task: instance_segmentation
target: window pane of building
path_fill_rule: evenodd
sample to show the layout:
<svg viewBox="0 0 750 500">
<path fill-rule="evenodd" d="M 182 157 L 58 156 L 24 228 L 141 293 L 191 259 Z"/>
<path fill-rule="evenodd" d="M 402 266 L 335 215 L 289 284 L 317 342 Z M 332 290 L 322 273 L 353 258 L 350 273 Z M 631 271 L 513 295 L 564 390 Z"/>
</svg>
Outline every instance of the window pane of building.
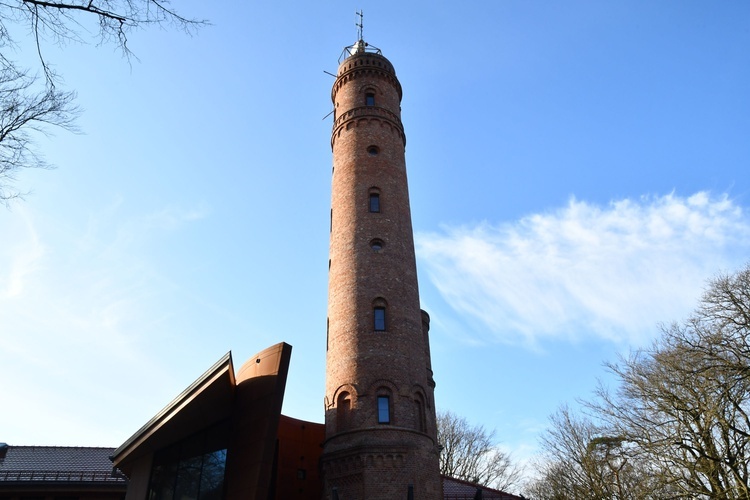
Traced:
<svg viewBox="0 0 750 500">
<path fill-rule="evenodd" d="M 148 495 L 148 500 L 220 500 L 223 496 L 223 487 L 226 457 L 226 424 L 221 424 L 190 437 L 168 448 L 158 451 L 154 456 Z"/>
<path fill-rule="evenodd" d="M 202 456 L 195 456 L 180 461 L 177 476 L 177 481 L 175 489 L 175 499 L 180 500 L 197 500 L 198 496 L 201 471 Z"/>
<path fill-rule="evenodd" d="M 385 307 L 374 307 L 374 329 L 377 331 L 384 331 L 386 328 Z"/>
<path fill-rule="evenodd" d="M 374 213 L 380 212 L 380 198 L 378 193 L 371 193 L 369 199 L 369 211 L 372 212 L 376 212 Z"/>
<path fill-rule="evenodd" d="M 390 423 L 390 413 L 389 396 L 378 396 L 378 423 Z"/>
<path fill-rule="evenodd" d="M 203 457 L 203 466 L 201 474 L 200 491 L 199 500 L 219 500 L 222 498 L 224 477 L 226 458 L 226 449 L 206 453 Z"/>
</svg>

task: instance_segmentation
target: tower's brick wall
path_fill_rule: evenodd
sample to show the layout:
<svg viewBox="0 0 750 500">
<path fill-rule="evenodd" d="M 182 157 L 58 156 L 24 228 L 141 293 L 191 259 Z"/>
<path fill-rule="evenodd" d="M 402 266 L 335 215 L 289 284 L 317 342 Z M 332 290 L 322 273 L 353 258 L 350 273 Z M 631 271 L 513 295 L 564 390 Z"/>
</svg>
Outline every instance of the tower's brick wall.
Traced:
<svg viewBox="0 0 750 500">
<path fill-rule="evenodd" d="M 379 54 L 360 52 L 343 61 L 331 94 L 335 108 L 332 138 L 333 165 L 327 347 L 326 418 L 326 438 L 322 460 L 326 499 L 336 487 L 340 500 L 405 498 L 410 484 L 417 498 L 442 498 L 435 424 L 434 386 L 430 364 L 428 339 L 429 317 L 420 310 L 404 151 L 405 137 L 400 117 L 401 88 L 390 62 Z M 378 397 L 388 397 L 388 423 L 379 421 Z M 375 308 L 385 309 L 385 329 L 376 328 Z M 371 211 L 370 195 L 378 194 L 379 211 Z"/>
</svg>

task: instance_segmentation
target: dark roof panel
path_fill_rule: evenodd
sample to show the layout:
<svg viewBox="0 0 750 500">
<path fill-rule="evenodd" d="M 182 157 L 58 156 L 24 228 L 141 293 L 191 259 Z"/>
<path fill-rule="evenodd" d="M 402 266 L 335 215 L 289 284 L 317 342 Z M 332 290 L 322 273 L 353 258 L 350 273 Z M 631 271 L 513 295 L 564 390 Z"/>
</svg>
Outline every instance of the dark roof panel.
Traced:
<svg viewBox="0 0 750 500">
<path fill-rule="evenodd" d="M 445 476 L 443 476 L 444 500 L 474 500 L 478 486 L 469 482 Z M 511 494 L 507 493 L 487 487 L 481 485 L 482 496 L 482 500 L 521 500 L 524 498 Z"/>
<path fill-rule="evenodd" d="M 80 481 L 95 482 L 126 481 L 118 473 L 113 474 L 113 467 L 110 458 L 115 448 L 42 446 L 6 446 L 4 455 L 0 455 L 0 482 L 7 481 Z"/>
<path fill-rule="evenodd" d="M 112 463 L 109 457 L 114 453 L 114 448 L 39 446 L 9 446 L 5 455 L 4 459 L 0 460 L 0 471 L 25 470 L 93 471 L 111 471 Z"/>
</svg>

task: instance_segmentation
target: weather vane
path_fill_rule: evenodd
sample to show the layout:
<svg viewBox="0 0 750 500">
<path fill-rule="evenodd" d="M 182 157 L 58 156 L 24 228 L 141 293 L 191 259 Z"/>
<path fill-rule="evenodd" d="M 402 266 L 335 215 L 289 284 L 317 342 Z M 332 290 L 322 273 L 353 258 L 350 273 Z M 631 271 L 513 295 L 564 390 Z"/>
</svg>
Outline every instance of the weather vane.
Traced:
<svg viewBox="0 0 750 500">
<path fill-rule="evenodd" d="M 358 40 L 363 40 L 363 12 L 361 9 L 357 12 L 354 13 L 359 16 L 359 22 L 354 24 L 357 26 L 358 30 Z"/>
</svg>

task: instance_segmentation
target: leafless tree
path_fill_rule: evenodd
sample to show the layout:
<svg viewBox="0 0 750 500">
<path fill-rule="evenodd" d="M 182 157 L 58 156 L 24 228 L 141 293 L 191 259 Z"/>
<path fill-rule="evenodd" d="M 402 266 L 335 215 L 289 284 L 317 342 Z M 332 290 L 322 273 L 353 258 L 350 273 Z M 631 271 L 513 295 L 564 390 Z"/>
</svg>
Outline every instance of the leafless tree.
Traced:
<svg viewBox="0 0 750 500">
<path fill-rule="evenodd" d="M 601 386 L 594 401 L 585 403 L 586 411 L 597 422 L 573 416 L 565 407 L 552 417 L 552 425 L 542 442 L 545 453 L 539 471 L 541 481 L 532 484 L 531 494 L 540 499 L 569 498 L 624 499 L 629 498 L 712 499 L 733 500 L 750 498 L 750 340 L 750 265 L 737 272 L 711 279 L 695 313 L 683 323 L 662 326 L 660 337 L 649 347 L 607 365 L 619 381 L 613 391 Z"/>
<path fill-rule="evenodd" d="M 472 426 L 465 418 L 461 417 L 450 411 L 439 411 L 437 417 L 438 441 L 443 448 L 440 455 L 440 466 L 441 474 L 480 485 L 505 491 L 510 490 L 518 485 L 521 477 L 521 470 L 511 459 L 510 455 L 502 451 L 498 448 L 494 438 L 494 431 L 488 431 L 481 425 Z"/>
<path fill-rule="evenodd" d="M 550 427 L 543 436 L 541 441 L 543 453 L 535 462 L 536 478 L 527 485 L 526 493 L 536 500 L 624 500 L 648 498 L 664 498 L 656 494 L 657 489 L 652 478 L 646 473 L 648 466 L 635 448 L 612 429 L 596 423 L 588 417 L 575 415 L 567 406 L 562 406 L 550 418 Z"/>
<path fill-rule="evenodd" d="M 45 86 L 40 89 L 34 87 L 35 79 L 24 73 L 20 73 L 13 65 L 0 66 L 0 202 L 7 203 L 20 194 L 11 189 L 17 170 L 27 168 L 47 168 L 48 164 L 34 149 L 31 136 L 35 133 L 47 133 L 46 126 L 51 125 L 71 129 L 73 121 L 77 114 L 77 108 L 71 103 L 76 95 L 72 92 L 63 92 L 52 86 Z"/>
<path fill-rule="evenodd" d="M 171 8 L 169 0 L 0 0 L 0 104 L 0 202 L 7 202 L 20 194 L 12 187 L 18 170 L 29 168 L 47 168 L 48 164 L 36 150 L 33 141 L 38 133 L 48 133 L 54 127 L 71 129 L 78 112 L 74 104 L 75 92 L 60 90 L 60 80 L 45 57 L 44 48 L 46 44 L 64 46 L 69 43 L 115 44 L 127 59 L 132 55 L 128 43 L 128 34 L 136 29 L 154 25 L 178 29 L 190 34 L 207 22 L 184 17 Z M 31 44 L 40 64 L 40 71 L 19 67 L 9 54 L 21 45 L 12 35 L 12 25 L 22 28 L 14 31 L 31 34 Z M 35 77 L 40 72 L 44 78 Z"/>
<path fill-rule="evenodd" d="M 750 499 L 750 357 L 747 344 L 750 333 L 750 266 L 733 275 L 721 276 L 711 281 L 695 314 L 682 324 L 673 324 L 662 328 L 662 335 L 649 350 L 639 352 L 609 367 L 621 380 L 619 389 L 614 395 L 605 390 L 599 390 L 600 402 L 592 406 L 656 464 L 663 482 L 677 488 L 685 498 Z"/>
</svg>

